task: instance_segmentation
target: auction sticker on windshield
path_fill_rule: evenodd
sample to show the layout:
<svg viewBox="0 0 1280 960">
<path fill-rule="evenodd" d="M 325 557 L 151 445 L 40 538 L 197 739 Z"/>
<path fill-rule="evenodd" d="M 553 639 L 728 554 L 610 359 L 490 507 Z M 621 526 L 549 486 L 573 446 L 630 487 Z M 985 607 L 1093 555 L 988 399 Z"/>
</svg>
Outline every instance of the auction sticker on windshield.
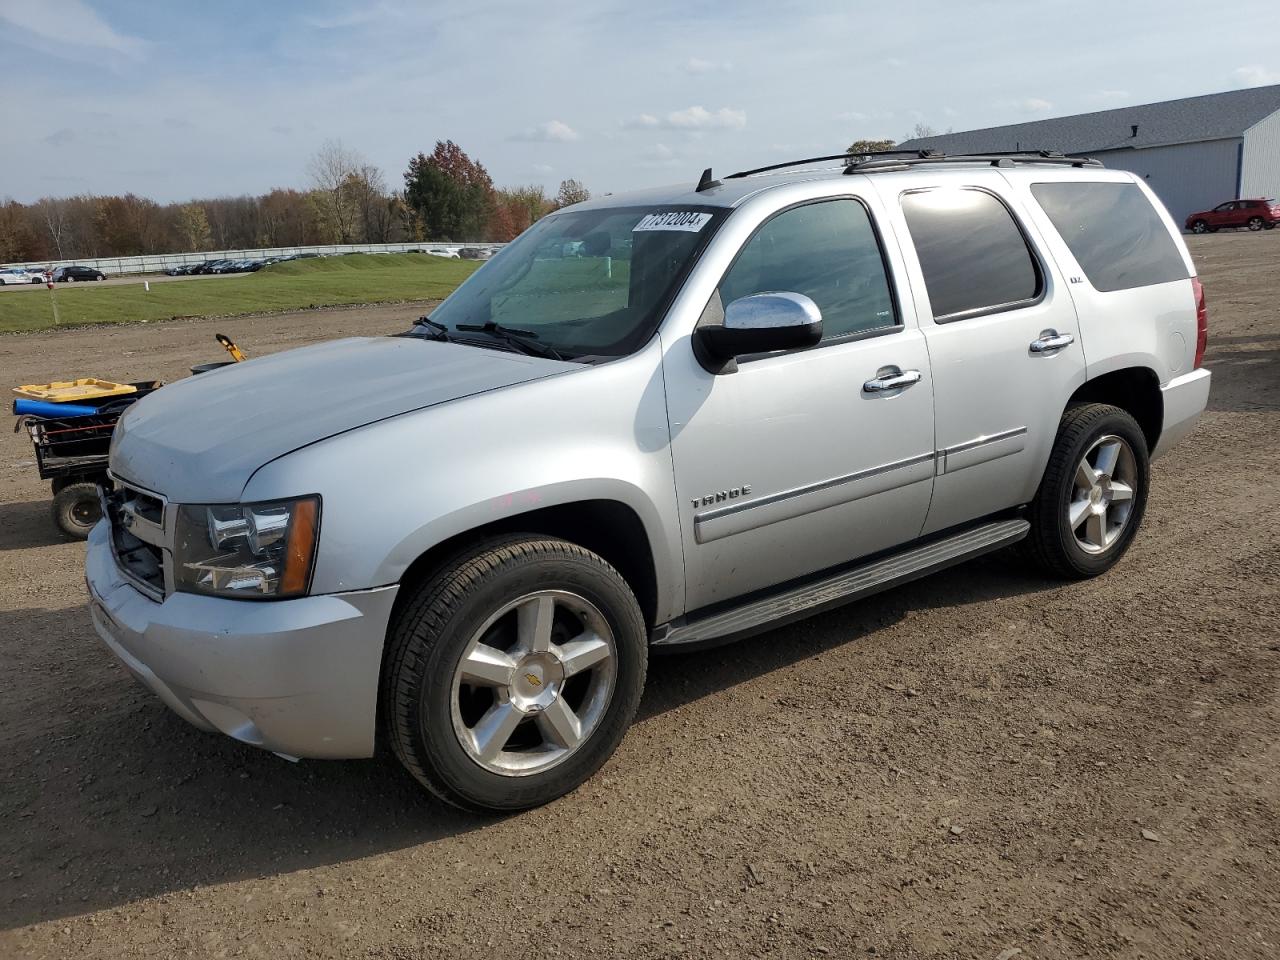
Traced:
<svg viewBox="0 0 1280 960">
<path fill-rule="evenodd" d="M 649 214 L 642 218 L 633 229 L 633 232 L 652 231 L 676 231 L 699 232 L 711 218 L 712 214 L 704 212 L 678 211 Z"/>
</svg>

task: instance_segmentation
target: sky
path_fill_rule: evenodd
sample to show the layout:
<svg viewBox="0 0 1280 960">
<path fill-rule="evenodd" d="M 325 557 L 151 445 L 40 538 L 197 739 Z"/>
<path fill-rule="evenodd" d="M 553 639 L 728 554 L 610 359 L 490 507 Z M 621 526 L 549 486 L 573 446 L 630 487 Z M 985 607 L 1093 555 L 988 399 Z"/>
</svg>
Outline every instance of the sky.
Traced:
<svg viewBox="0 0 1280 960">
<path fill-rule="evenodd" d="M 27 202 L 49 195 L 136 193 L 164 202 L 307 186 L 307 161 L 327 139 L 337 139 L 383 169 L 389 184 L 399 188 L 409 157 L 449 138 L 486 166 L 497 185 L 541 184 L 552 192 L 562 179 L 577 178 L 596 194 L 689 180 L 711 165 L 719 174 L 791 158 L 841 152 L 856 138 L 906 139 L 916 124 L 961 130 L 1280 82 L 1280 13 L 1275 0 L 1114 0 L 1065 4 L 1034 0 L 790 2 L 786 0 L 574 0 L 455 0 L 439 2 L 243 0 L 143 2 L 139 0 L 0 0 L 0 196 Z"/>
</svg>

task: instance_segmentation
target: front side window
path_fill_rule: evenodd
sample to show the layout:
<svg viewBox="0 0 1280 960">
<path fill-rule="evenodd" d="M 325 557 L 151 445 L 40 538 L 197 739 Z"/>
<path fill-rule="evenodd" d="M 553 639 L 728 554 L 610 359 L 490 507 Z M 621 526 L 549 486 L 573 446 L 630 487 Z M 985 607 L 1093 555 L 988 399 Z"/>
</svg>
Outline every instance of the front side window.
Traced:
<svg viewBox="0 0 1280 960">
<path fill-rule="evenodd" d="M 801 205 L 779 213 L 763 225 L 744 246 L 717 289 L 724 307 L 736 299 L 763 292 L 793 292 L 810 297 L 821 310 L 824 342 L 896 325 L 893 300 L 881 249 L 866 208 L 858 200 L 843 198 Z"/>
<path fill-rule="evenodd" d="M 539 344 L 551 347 L 568 357 L 609 357 L 629 354 L 647 341 L 661 320 L 666 304 L 728 212 L 722 207 L 667 206 L 590 209 L 553 214 L 540 220 L 464 282 L 429 318 L 462 340 L 476 336 L 476 332 L 458 328 L 494 324 L 535 335 Z"/>
<path fill-rule="evenodd" d="M 1095 182 L 1051 182 L 1032 184 L 1031 192 L 1058 231 L 1095 289 L 1107 292 L 1185 279 L 1190 276 L 1183 258 L 1168 229 L 1146 196 L 1135 183 Z"/>
<path fill-rule="evenodd" d="M 902 195 L 902 205 L 911 238 L 917 252 L 935 320 L 947 321 L 1014 308 L 1035 300 L 1043 290 L 1040 268 L 1011 212 L 993 195 L 977 189 L 939 188 Z"/>
</svg>

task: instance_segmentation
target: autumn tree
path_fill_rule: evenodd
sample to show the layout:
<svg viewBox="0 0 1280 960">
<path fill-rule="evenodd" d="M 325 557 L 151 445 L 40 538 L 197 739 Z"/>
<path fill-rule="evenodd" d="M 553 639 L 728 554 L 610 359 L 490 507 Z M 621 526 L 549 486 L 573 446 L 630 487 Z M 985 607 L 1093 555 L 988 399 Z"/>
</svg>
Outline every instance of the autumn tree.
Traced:
<svg viewBox="0 0 1280 960">
<path fill-rule="evenodd" d="M 184 251 L 202 251 L 210 249 L 212 234 L 204 208 L 196 203 L 190 203 L 178 208 L 175 218 L 175 230 Z"/>
<path fill-rule="evenodd" d="M 298 190 L 286 189 L 276 189 L 258 199 L 258 245 L 266 247 L 284 247 L 297 246 L 319 242 L 307 196 Z"/>
<path fill-rule="evenodd" d="M 426 238 L 433 240 L 480 240 L 488 224 L 493 204 L 493 183 L 484 166 L 471 158 L 453 141 L 437 141 L 431 156 L 420 153 L 411 159 L 405 174 L 405 201 L 417 214 Z"/>
<path fill-rule="evenodd" d="M 860 139 L 854 141 L 846 150 L 850 163 L 858 162 L 867 159 L 868 155 L 893 149 L 895 141 L 891 139 L 874 140 L 868 139 Z"/>
<path fill-rule="evenodd" d="M 493 212 L 487 233 L 490 240 L 504 242 L 512 240 L 553 208 L 541 187 L 536 185 L 500 189 L 495 192 Z"/>
<path fill-rule="evenodd" d="M 356 151 L 346 148 L 340 140 L 327 140 L 308 162 L 308 172 L 313 186 L 312 197 L 317 213 L 325 223 L 327 232 L 337 243 L 351 243 L 357 239 L 359 213 L 353 184 L 358 181 L 358 172 L 364 164 L 363 159 Z"/>
<path fill-rule="evenodd" d="M 561 208 L 590 199 L 591 193 L 581 182 L 575 179 L 568 179 L 561 182 L 555 200 L 555 208 Z"/>
<path fill-rule="evenodd" d="M 0 204 L 0 262 L 24 262 L 39 259 L 41 247 L 40 239 L 32 227 L 31 220 L 25 207 L 13 200 Z"/>
<path fill-rule="evenodd" d="M 115 255 L 122 256 L 137 255 L 156 251 L 164 234 L 163 220 L 160 206 L 153 201 L 131 194 L 99 198 L 95 224 L 96 230 L 104 245 Z"/>
</svg>

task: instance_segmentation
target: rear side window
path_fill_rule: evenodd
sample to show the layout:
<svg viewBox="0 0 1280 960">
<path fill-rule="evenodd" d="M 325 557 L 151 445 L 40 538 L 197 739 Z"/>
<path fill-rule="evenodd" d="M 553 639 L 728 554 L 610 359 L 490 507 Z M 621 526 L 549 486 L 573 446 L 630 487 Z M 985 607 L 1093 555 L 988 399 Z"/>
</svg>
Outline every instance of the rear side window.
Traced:
<svg viewBox="0 0 1280 960">
<path fill-rule="evenodd" d="M 999 199 L 983 190 L 943 188 L 905 194 L 901 203 L 912 240 L 917 251 L 935 320 L 944 322 L 1011 309 L 1035 300 L 1042 291 L 1040 268 L 1013 216 Z"/>
<path fill-rule="evenodd" d="M 866 208 L 857 200 L 843 198 L 801 205 L 781 212 L 761 226 L 743 248 L 721 282 L 718 293 L 724 306 L 739 298 L 763 292 L 796 292 L 810 297 L 822 312 L 823 342 L 896 325 L 896 318 L 887 273 L 878 240 Z"/>
<path fill-rule="evenodd" d="M 1054 182 L 1031 185 L 1032 193 L 1064 240 L 1092 285 L 1099 291 L 1108 292 L 1186 279 L 1191 275 L 1167 227 L 1137 184 L 1096 182 L 1084 183 Z"/>
</svg>

